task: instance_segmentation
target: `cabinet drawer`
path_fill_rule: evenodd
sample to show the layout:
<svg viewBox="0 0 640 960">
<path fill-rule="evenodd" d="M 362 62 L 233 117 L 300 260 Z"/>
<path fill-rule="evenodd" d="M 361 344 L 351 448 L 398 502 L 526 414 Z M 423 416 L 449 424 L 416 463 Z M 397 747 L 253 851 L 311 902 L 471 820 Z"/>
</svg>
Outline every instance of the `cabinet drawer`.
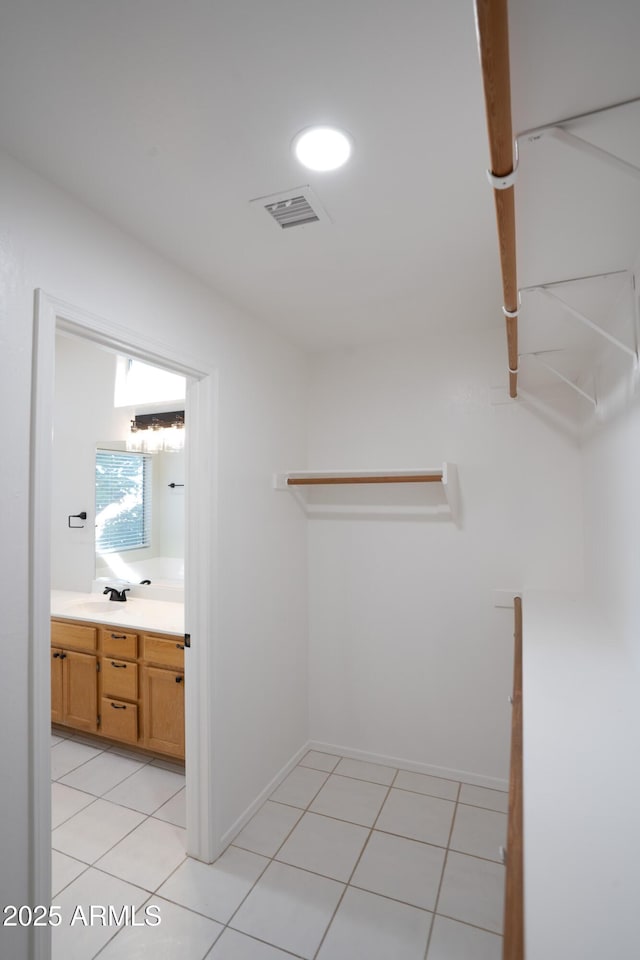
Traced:
<svg viewBox="0 0 640 960">
<path fill-rule="evenodd" d="M 126 658 L 137 659 L 137 634 L 120 630 L 114 627 L 112 628 L 104 628 L 100 630 L 101 642 L 101 646 L 103 655 L 117 658 Z"/>
<path fill-rule="evenodd" d="M 102 675 L 103 693 L 108 697 L 136 700 L 138 695 L 137 664 L 130 662 L 102 657 Z"/>
<path fill-rule="evenodd" d="M 100 733 L 105 736 L 132 743 L 136 743 L 138 739 L 138 709 L 136 704 L 125 703 L 103 697 L 101 701 L 101 718 Z"/>
<path fill-rule="evenodd" d="M 96 650 L 97 642 L 97 628 L 68 621 L 51 620 L 51 643 L 57 646 L 92 652 Z"/>
<path fill-rule="evenodd" d="M 179 636 L 173 637 L 161 637 L 143 633 L 142 638 L 143 651 L 142 659 L 149 663 L 174 667 L 180 669 L 184 669 L 184 645 L 182 640 Z"/>
</svg>

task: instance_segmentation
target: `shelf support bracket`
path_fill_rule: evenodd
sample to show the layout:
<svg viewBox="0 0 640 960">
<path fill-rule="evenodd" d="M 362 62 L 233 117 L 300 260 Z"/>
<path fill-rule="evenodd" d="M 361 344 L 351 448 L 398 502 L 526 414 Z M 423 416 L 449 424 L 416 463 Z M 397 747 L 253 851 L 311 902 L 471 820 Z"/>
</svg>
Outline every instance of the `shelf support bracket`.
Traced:
<svg viewBox="0 0 640 960">
<path fill-rule="evenodd" d="M 570 132 L 560 125 L 549 129 L 548 133 L 555 139 L 582 153 L 593 157 L 636 179 L 640 179 L 640 168 L 626 161 L 614 154 Z"/>
<path fill-rule="evenodd" d="M 597 397 L 590 394 L 578 387 L 576 383 L 568 378 L 555 367 L 551 364 L 541 358 L 540 353 L 535 351 L 530 353 L 519 355 L 522 357 L 533 357 L 537 362 L 548 370 L 577 393 L 592 404 L 596 410 L 598 408 Z"/>
<path fill-rule="evenodd" d="M 527 288 L 531 291 L 537 291 L 542 294 L 549 300 L 557 304 L 567 313 L 568 313 L 580 322 L 615 346 L 620 350 L 633 358 L 636 367 L 638 363 L 638 359 L 637 344 L 635 349 L 628 346 L 593 321 L 580 311 L 569 304 L 556 294 L 551 292 L 544 284 L 542 286 Z"/>
<path fill-rule="evenodd" d="M 640 179 L 640 168 L 626 161 L 614 154 L 570 132 L 567 128 L 570 124 L 580 121 L 593 118 L 601 114 L 606 114 L 622 107 L 640 103 L 640 98 L 634 98 L 582 114 L 562 119 L 550 124 L 540 126 L 523 132 L 517 135 L 516 143 L 522 140 L 533 142 L 541 139 L 547 135 L 551 136 L 568 146 L 603 162 L 636 179 Z"/>
</svg>

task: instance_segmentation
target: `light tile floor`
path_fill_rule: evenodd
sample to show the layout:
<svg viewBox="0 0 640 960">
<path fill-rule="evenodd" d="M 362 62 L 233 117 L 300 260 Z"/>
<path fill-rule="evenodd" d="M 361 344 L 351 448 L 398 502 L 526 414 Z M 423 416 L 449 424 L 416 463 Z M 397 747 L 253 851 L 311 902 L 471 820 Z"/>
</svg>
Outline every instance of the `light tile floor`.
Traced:
<svg viewBox="0 0 640 960">
<path fill-rule="evenodd" d="M 93 739 L 64 735 L 58 728 L 52 738 L 53 902 L 62 908 L 63 924 L 53 930 L 53 960 L 147 960 L 292 960 L 500 960 L 504 871 L 498 852 L 506 833 L 506 793 L 310 750 L 215 863 L 207 865 L 184 857 L 184 777 L 178 765 L 150 760 L 114 747 L 105 749 Z M 115 922 L 124 908 L 137 925 L 118 926 Z M 104 922 L 96 907 L 112 907 L 111 924 Z M 161 924 L 144 924 L 153 918 L 152 904 L 159 909 Z"/>
</svg>

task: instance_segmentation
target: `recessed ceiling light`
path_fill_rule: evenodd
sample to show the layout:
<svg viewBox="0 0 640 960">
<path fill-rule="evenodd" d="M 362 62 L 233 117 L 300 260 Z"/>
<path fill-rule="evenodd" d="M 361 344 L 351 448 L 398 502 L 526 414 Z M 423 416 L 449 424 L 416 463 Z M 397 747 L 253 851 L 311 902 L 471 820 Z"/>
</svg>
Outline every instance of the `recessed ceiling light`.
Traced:
<svg viewBox="0 0 640 960">
<path fill-rule="evenodd" d="M 352 146 L 350 138 L 343 132 L 335 128 L 324 126 L 306 128 L 297 135 L 293 142 L 293 150 L 298 160 L 307 168 L 316 171 L 328 171 L 336 169 L 346 163 L 351 154 Z"/>
</svg>

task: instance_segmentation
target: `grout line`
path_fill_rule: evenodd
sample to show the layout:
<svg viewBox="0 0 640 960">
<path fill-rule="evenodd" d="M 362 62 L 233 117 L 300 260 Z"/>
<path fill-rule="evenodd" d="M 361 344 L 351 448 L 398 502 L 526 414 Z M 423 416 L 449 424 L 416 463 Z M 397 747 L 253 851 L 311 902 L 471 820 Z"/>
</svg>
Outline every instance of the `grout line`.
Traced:
<svg viewBox="0 0 640 960">
<path fill-rule="evenodd" d="M 184 784 L 178 788 L 175 792 L 168 797 L 164 801 L 160 803 L 158 807 L 154 809 L 151 813 L 147 813 L 134 807 L 128 806 L 124 801 L 119 801 L 109 800 L 105 794 L 97 799 L 102 799 L 115 805 L 120 806 L 128 810 L 132 810 L 136 812 L 145 814 L 148 817 L 153 817 L 156 812 L 160 810 L 162 806 L 166 804 L 185 788 Z M 130 776 L 134 776 L 138 773 L 140 773 L 143 771 L 137 771 Z M 106 792 L 110 793 L 112 789 L 116 788 L 115 786 Z M 128 777 L 120 783 L 124 783 L 126 779 L 130 779 Z M 120 784 L 115 785 L 120 787 Z M 164 822 L 169 822 L 167 821 L 161 821 Z M 177 826 L 176 824 L 173 825 Z"/>
<path fill-rule="evenodd" d="M 393 788 L 405 793 L 409 793 L 413 795 L 422 796 L 427 796 L 435 799 L 439 799 L 444 800 L 450 802 L 457 802 L 450 797 L 452 796 L 443 796 L 439 794 L 432 793 L 428 793 L 423 791 L 419 791 L 413 790 L 403 787 L 397 787 L 397 786 Z"/>
<path fill-rule="evenodd" d="M 301 816 L 299 816 L 271 857 L 265 858 L 269 861 L 249 889 L 229 918 L 225 925 L 225 929 L 230 926 L 234 918 L 254 889 L 257 884 L 264 874 L 275 861 L 275 858 L 289 838 L 300 822 L 317 795 L 324 786 L 328 778 L 328 776 L 315 794 L 314 794 L 306 808 L 301 811 Z M 227 847 L 221 856 L 228 850 L 230 846 L 238 846 L 238 849 L 245 849 L 231 842 Z M 264 856 L 264 854 L 258 854 L 254 851 L 247 850 L 246 852 L 252 853 L 257 856 Z M 258 809 L 262 809 L 269 800 L 267 797 L 264 804 Z M 302 808 L 293 808 L 299 810 Z"/>
<path fill-rule="evenodd" d="M 367 837 L 358 856 L 344 887 L 344 888 L 314 955 L 314 960 L 317 958 L 344 898 L 369 842 L 381 813 L 388 798 L 399 771 L 397 769 L 390 784 L 388 785 L 386 793 L 372 824 Z"/>
<path fill-rule="evenodd" d="M 52 832 L 67 823 L 78 814 L 86 810 L 96 802 L 100 798 L 93 795 L 87 794 L 92 797 L 92 800 L 83 807 L 75 811 L 75 812 L 59 823 L 54 827 L 52 823 Z M 64 851 L 58 851 L 57 852 L 63 853 Z M 65 854 L 68 856 L 73 856 L 69 854 Z M 74 857 L 75 860 L 80 858 Z M 57 849 L 52 846 L 52 849 Z"/>
<path fill-rule="evenodd" d="M 62 779 L 54 781 L 70 788 L 78 790 L 80 792 L 85 792 L 93 796 L 98 799 L 104 799 L 105 795 L 132 777 L 141 772 L 146 764 L 145 764 L 139 769 L 135 770 L 128 774 L 119 781 L 106 789 L 102 794 L 91 794 L 91 790 L 83 790 L 70 784 L 64 783 Z M 63 776 L 67 777 L 80 767 L 78 767 Z M 97 757 L 90 758 L 92 759 L 85 762 L 88 763 L 99 758 Z M 120 757 L 120 759 L 129 759 L 125 757 Z M 86 764 L 82 764 L 79 766 L 83 766 Z M 125 804 L 118 804 L 123 806 Z M 112 755 L 116 756 L 118 755 L 114 754 Z"/>
<path fill-rule="evenodd" d="M 84 868 L 79 874 L 67 883 L 54 894 L 52 892 L 51 899 L 53 905 L 55 902 L 54 898 L 58 898 L 73 882 L 81 877 L 87 870 L 91 868 L 91 864 L 88 864 L 84 861 L 80 861 L 76 858 L 62 852 L 52 847 L 52 853 L 55 852 L 63 856 L 65 856 L 75 860 L 78 862 L 83 864 Z"/>
<path fill-rule="evenodd" d="M 405 771 L 398 768 L 392 780 L 393 788 L 408 793 L 420 796 L 426 796 L 454 803 L 458 802 L 465 806 L 470 806 L 506 815 L 505 811 L 482 805 L 478 803 L 474 803 L 457 799 L 439 794 L 416 790 L 398 785 L 394 782 L 398 774 L 412 771 Z M 345 779 L 352 779 L 361 782 L 366 782 L 381 786 L 390 786 L 384 783 L 363 777 L 358 777 L 351 774 L 347 775 L 334 771 L 327 771 L 305 765 L 301 762 L 296 766 L 305 766 L 305 769 L 312 769 L 332 775 L 341 777 Z M 446 782 L 456 786 L 456 797 L 459 797 L 461 790 L 461 786 L 466 784 L 464 781 L 460 781 L 446 780 Z M 503 793 L 502 791 L 494 790 L 491 788 L 478 788 L 490 790 L 495 793 Z M 446 778 L 435 778 L 444 780 Z M 284 804 L 292 806 L 294 804 Z"/>
<path fill-rule="evenodd" d="M 265 945 L 278 952 L 282 952 L 285 957 L 293 957 L 297 960 L 309 960 L 300 954 L 296 954 L 282 947 L 273 944 L 256 936 L 229 925 L 226 925 L 215 942 L 217 943 L 227 929 L 244 936 L 261 944 Z M 204 959 L 205 960 L 210 956 L 211 950 Z"/>
<path fill-rule="evenodd" d="M 446 850 L 436 898 L 433 911 L 384 894 L 379 894 L 374 891 L 370 891 L 363 887 L 360 887 L 352 883 L 353 878 L 363 856 L 374 831 L 400 837 L 401 838 L 413 842 L 442 849 L 439 845 L 420 840 L 416 840 L 403 834 L 394 834 L 389 831 L 377 830 L 377 824 L 385 804 L 386 803 L 393 788 L 400 772 L 404 772 L 399 769 L 393 768 L 395 771 L 393 778 L 390 784 L 380 784 L 376 781 L 367 780 L 364 778 L 350 776 L 346 777 L 342 774 L 337 774 L 333 771 L 319 770 L 312 767 L 306 767 L 304 763 L 300 761 L 297 766 L 301 766 L 306 769 L 313 769 L 326 775 L 323 782 L 311 798 L 305 807 L 297 806 L 268 798 L 265 801 L 259 809 L 263 808 L 267 802 L 273 802 L 296 810 L 300 813 L 295 822 L 275 851 L 273 855 L 269 856 L 242 847 L 233 841 L 228 845 L 220 856 L 222 856 L 232 847 L 243 850 L 266 861 L 265 865 L 256 878 L 250 886 L 247 892 L 231 915 L 228 921 L 224 923 L 190 908 L 167 897 L 159 893 L 161 888 L 182 866 L 188 858 L 186 854 L 180 862 L 176 866 L 161 882 L 154 891 L 150 891 L 136 883 L 134 885 L 149 895 L 143 906 L 154 896 L 159 896 L 178 907 L 216 923 L 222 927 L 205 956 L 209 957 L 219 939 L 223 934 L 225 930 L 230 929 L 257 942 L 262 943 L 280 951 L 286 956 L 295 957 L 300 956 L 285 949 L 280 946 L 261 939 L 231 925 L 235 916 L 255 888 L 266 872 L 273 863 L 279 863 L 290 867 L 334 882 L 343 884 L 344 888 L 325 930 L 314 956 L 314 960 L 317 956 L 323 945 L 330 928 L 341 905 L 347 890 L 349 886 L 356 889 L 378 896 L 382 896 L 384 899 L 403 904 L 426 913 L 430 913 L 432 918 L 425 951 L 425 960 L 426 960 L 430 946 L 431 940 L 438 904 L 440 897 L 449 850 L 459 804 L 470 806 L 477 806 L 474 804 L 464 804 L 460 801 L 460 797 L 463 781 L 457 781 L 456 801 L 452 801 L 448 798 L 438 797 L 434 798 L 454 803 L 454 811 L 449 832 Z M 344 779 L 350 779 L 359 782 L 367 782 L 387 788 L 382 802 L 373 823 L 368 829 L 368 834 L 365 841 L 346 882 L 338 880 L 334 877 L 329 877 L 312 870 L 292 864 L 288 864 L 284 861 L 276 860 L 277 856 L 292 834 L 301 822 L 302 818 L 307 812 L 311 812 L 318 816 L 367 829 L 367 825 L 359 824 L 323 813 L 318 813 L 310 810 L 312 804 L 328 782 L 331 776 L 338 776 Z M 136 830 L 143 825 L 146 820 L 153 819 L 160 822 L 164 822 L 179 829 L 184 829 L 179 825 L 173 824 L 169 821 L 161 821 L 155 815 L 163 806 L 180 793 L 183 788 L 182 785 L 172 796 L 167 798 L 156 810 L 149 814 L 145 814 L 141 811 L 133 811 L 143 815 L 143 819 L 126 834 L 115 842 L 110 848 L 100 855 L 94 863 L 88 864 L 69 854 L 64 851 L 56 851 L 62 854 L 83 863 L 85 868 L 74 880 L 79 878 L 88 870 L 93 868 L 99 872 L 114 878 L 124 883 L 132 883 L 129 881 L 110 873 L 102 867 L 98 866 L 98 861 L 102 859 L 124 840 Z M 464 921 L 454 917 L 449 917 L 444 914 L 439 914 L 454 921 L 497 936 L 502 936 L 492 930 Z M 142 768 L 140 768 L 109 789 L 107 793 L 136 774 L 142 772 Z M 462 855 L 471 857 L 493 863 L 499 863 L 499 861 L 479 857 L 459 851 Z M 104 794 L 99 796 L 88 794 L 94 798 L 88 805 L 76 813 L 81 813 L 83 809 L 88 809 L 97 799 L 104 799 Z M 396 789 L 422 796 L 430 797 L 433 795 L 410 790 L 406 791 L 401 787 L 397 787 Z M 111 801 L 106 801 L 115 806 L 120 806 L 124 809 L 133 810 L 124 804 Z M 113 941 L 113 936 L 100 949 L 94 956 L 95 957 L 102 953 L 106 946 Z M 68 775 L 86 763 L 91 761 L 88 760 L 67 772 L 64 776 Z M 74 881 L 72 880 L 56 894 L 56 897 L 65 890 Z M 484 807 L 478 807 L 478 809 L 483 809 L 493 812 L 502 814 L 502 811 L 490 811 L 490 808 Z M 108 747 L 98 752 L 98 754 L 108 752 L 110 748 Z M 61 784 L 80 791 L 81 792 L 89 792 L 80 790 L 67 784 Z M 66 823 L 77 814 L 74 814 L 62 823 Z M 153 763 L 150 760 L 145 764 L 142 760 L 143 766 Z M 70 739 L 74 742 L 71 738 L 62 737 L 61 740 Z M 121 931 L 116 930 L 114 937 Z M 341 761 L 337 760 L 336 766 Z M 117 754 L 114 749 L 114 755 L 119 755 Z M 60 744 L 55 744 L 52 748 L 58 745 Z M 219 856 L 215 862 L 221 858 Z M 162 768 L 154 764 L 158 768 Z"/>
<path fill-rule="evenodd" d="M 56 778 L 51 778 L 52 782 L 60 782 L 62 778 L 67 776 L 76 770 L 85 765 L 92 760 L 97 758 L 100 754 L 107 751 L 99 751 L 97 754 L 79 763 Z M 85 744 L 80 744 L 79 741 L 69 740 L 68 742 L 79 744 L 81 746 L 88 746 Z M 62 745 L 60 744 L 55 744 L 51 748 L 51 751 Z"/>
<path fill-rule="evenodd" d="M 437 916 L 447 919 L 465 926 L 470 927 L 503 939 L 503 934 L 482 926 L 466 921 L 461 920 L 457 917 L 446 914 L 438 913 Z M 434 914 L 435 919 L 436 914 Z"/>
<path fill-rule="evenodd" d="M 400 771 L 396 770 L 389 784 L 383 783 L 376 781 L 368 780 L 364 778 L 355 777 L 334 772 L 328 774 L 328 778 L 332 776 L 339 777 L 346 780 L 352 780 L 358 782 L 364 782 L 383 787 L 386 789 L 390 789 Z"/>
<path fill-rule="evenodd" d="M 128 883 L 146 891 L 149 888 L 141 887 L 139 883 L 134 883 L 121 877 L 118 877 L 102 867 L 97 866 L 98 862 L 109 853 L 120 843 L 128 837 L 148 820 L 151 819 L 152 814 L 146 815 L 139 811 L 133 811 L 142 814 L 143 819 L 137 823 L 134 827 L 112 844 L 108 849 L 103 852 L 93 861 L 88 866 L 96 869 L 123 882 Z M 60 853 L 73 857 L 74 856 L 65 851 L 54 848 Z M 114 806 L 123 806 L 120 804 L 111 804 Z M 153 893 L 152 890 L 147 892 Z M 102 798 L 95 798 L 97 800 Z M 124 808 L 128 810 L 131 808 Z"/>
<path fill-rule="evenodd" d="M 501 814 L 506 817 L 508 815 L 508 811 L 501 810 L 497 810 L 494 808 L 483 806 L 462 801 L 458 801 L 460 806 L 464 806 L 471 807 L 475 809 L 484 810 L 488 812 Z"/>
<path fill-rule="evenodd" d="M 461 784 L 459 784 L 453 815 L 451 822 L 445 855 L 443 862 L 441 875 L 432 912 L 433 917 L 425 949 L 424 960 L 428 960 L 428 956 L 436 918 L 438 905 L 441 893 L 447 862 L 450 844 L 453 833 L 459 798 L 461 790 Z"/>
<path fill-rule="evenodd" d="M 323 813 L 307 808 L 296 807 L 291 804 L 284 804 L 280 801 L 272 801 L 268 799 L 265 802 L 277 803 L 283 806 L 300 811 L 302 815 L 307 812 L 333 820 L 355 826 L 363 827 L 376 830 L 376 832 L 398 837 L 412 842 L 445 850 L 448 849 L 448 845 L 439 844 L 431 841 L 422 840 L 402 833 L 395 832 L 389 829 L 373 828 L 369 828 L 367 824 L 341 818 L 334 815 Z M 452 851 L 471 858 L 491 863 L 502 863 L 497 858 L 485 857 L 462 850 L 453 849 Z M 242 845 L 238 843 L 236 838 L 229 844 L 256 854 L 264 856 L 266 854 L 258 854 L 258 852 Z M 457 808 L 457 802 L 449 800 L 445 802 L 451 803 Z M 487 811 L 492 812 L 501 813 L 498 811 Z M 462 806 L 468 806 L 465 804 L 459 804 Z M 296 824 L 300 822 L 301 816 Z M 486 808 L 476 808 L 480 810 Z M 438 800 L 443 798 L 434 798 Z M 327 878 L 331 880 L 336 878 Z M 277 853 L 272 856 L 276 857 Z"/>
<path fill-rule="evenodd" d="M 118 927 L 113 935 L 101 946 L 97 952 L 93 954 L 91 960 L 96 960 L 116 938 L 127 926 L 123 927 Z M 143 901 L 139 909 L 143 909 L 149 902 L 150 897 L 143 900 Z M 139 888 L 144 890 L 146 888 Z"/>
</svg>

